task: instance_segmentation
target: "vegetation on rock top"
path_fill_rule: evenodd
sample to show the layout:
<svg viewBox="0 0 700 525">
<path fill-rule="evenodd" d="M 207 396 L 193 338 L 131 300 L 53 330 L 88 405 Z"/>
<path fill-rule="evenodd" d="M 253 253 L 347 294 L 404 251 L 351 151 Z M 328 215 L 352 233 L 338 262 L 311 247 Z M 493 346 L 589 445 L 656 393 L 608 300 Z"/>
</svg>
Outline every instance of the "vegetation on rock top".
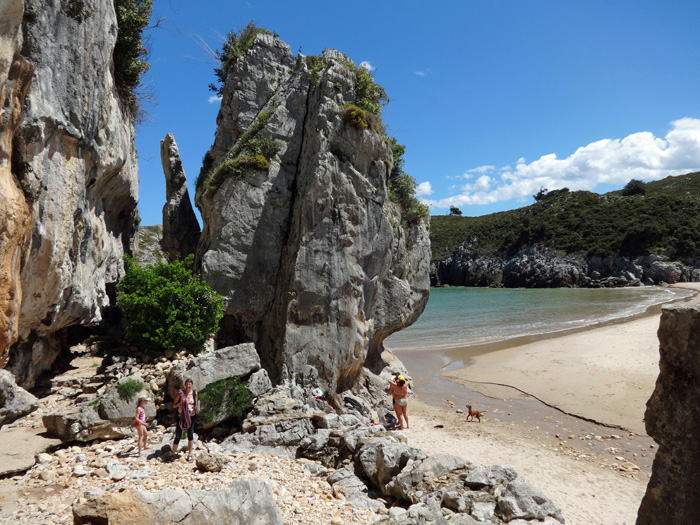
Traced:
<svg viewBox="0 0 700 525">
<path fill-rule="evenodd" d="M 570 191 L 566 188 L 552 191 L 542 190 L 535 196 L 536 202 L 524 208 L 477 217 L 432 216 L 430 235 L 433 261 L 443 260 L 453 254 L 458 247 L 468 241 L 472 253 L 483 256 L 510 256 L 535 243 L 544 247 L 553 254 L 570 256 L 582 259 L 594 256 L 635 256 L 656 254 L 684 262 L 700 258 L 700 172 L 645 183 L 633 180 L 623 189 L 601 195 L 587 191 Z"/>
<path fill-rule="evenodd" d="M 254 21 L 250 21 L 244 28 L 238 31 L 231 30 L 227 35 L 222 45 L 222 49 L 215 51 L 215 58 L 219 61 L 219 66 L 214 69 L 215 74 L 219 85 L 212 83 L 209 85 L 209 89 L 221 97 L 227 73 L 229 69 L 236 61 L 240 57 L 244 55 L 253 45 L 255 38 L 258 34 L 272 34 L 269 30 L 255 25 Z"/>
</svg>

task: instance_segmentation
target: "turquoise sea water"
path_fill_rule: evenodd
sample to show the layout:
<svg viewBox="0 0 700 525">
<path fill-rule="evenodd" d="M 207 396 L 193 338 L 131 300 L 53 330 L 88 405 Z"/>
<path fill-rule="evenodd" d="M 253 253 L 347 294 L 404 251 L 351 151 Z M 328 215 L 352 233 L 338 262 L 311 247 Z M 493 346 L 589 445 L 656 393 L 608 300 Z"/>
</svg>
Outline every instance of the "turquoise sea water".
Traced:
<svg viewBox="0 0 700 525">
<path fill-rule="evenodd" d="M 675 288 L 650 287 L 599 289 L 571 288 L 539 289 L 501 289 L 454 287 L 450 288 L 432 288 L 430 298 L 423 314 L 412 326 L 391 336 L 385 341 L 385 345 L 393 350 L 414 349 L 446 349 L 493 342 L 521 336 L 543 334 L 592 325 L 641 314 L 652 306 L 692 296 L 692 291 Z"/>
</svg>

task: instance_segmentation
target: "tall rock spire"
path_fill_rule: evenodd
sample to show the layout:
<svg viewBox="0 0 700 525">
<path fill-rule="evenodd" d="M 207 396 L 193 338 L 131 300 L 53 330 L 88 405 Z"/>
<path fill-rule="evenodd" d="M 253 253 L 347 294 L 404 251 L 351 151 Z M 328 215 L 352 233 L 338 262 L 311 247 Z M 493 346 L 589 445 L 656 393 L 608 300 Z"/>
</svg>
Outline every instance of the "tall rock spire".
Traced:
<svg viewBox="0 0 700 525">
<path fill-rule="evenodd" d="M 163 235 L 161 241 L 161 247 L 171 261 L 195 253 L 200 234 L 200 228 L 191 203 L 187 187 L 187 181 L 176 142 L 172 134 L 168 133 L 160 143 L 161 159 L 166 182 L 166 203 L 163 208 Z"/>
</svg>

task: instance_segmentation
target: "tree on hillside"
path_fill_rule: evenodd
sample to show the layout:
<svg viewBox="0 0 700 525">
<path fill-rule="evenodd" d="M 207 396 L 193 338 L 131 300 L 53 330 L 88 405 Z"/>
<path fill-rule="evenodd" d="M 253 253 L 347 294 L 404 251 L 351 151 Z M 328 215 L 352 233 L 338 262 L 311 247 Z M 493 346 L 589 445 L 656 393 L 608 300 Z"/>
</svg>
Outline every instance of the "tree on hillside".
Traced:
<svg viewBox="0 0 700 525">
<path fill-rule="evenodd" d="M 631 179 L 625 186 L 622 191 L 622 196 L 643 195 L 646 193 L 646 185 L 643 181 L 635 179 Z"/>
<path fill-rule="evenodd" d="M 455 206 L 450 206 L 450 215 L 453 216 L 460 216 L 462 215 L 462 211 L 460 209 Z"/>
<path fill-rule="evenodd" d="M 547 188 L 541 187 L 537 194 L 533 195 L 534 201 L 538 202 L 542 200 L 547 196 L 548 190 Z"/>
</svg>

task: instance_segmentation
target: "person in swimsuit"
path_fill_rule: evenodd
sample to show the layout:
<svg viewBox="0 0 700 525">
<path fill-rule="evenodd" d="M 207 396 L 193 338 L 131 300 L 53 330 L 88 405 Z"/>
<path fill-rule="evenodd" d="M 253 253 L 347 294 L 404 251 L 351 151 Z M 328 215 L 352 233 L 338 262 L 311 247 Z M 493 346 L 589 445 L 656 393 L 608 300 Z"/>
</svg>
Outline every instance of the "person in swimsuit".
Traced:
<svg viewBox="0 0 700 525">
<path fill-rule="evenodd" d="M 137 431 L 137 435 L 138 455 L 140 456 L 143 452 L 143 451 L 148 449 L 147 442 L 147 432 L 148 424 L 146 421 L 146 414 L 144 406 L 151 399 L 145 394 L 139 397 L 136 409 L 135 420 L 134 424 Z"/>
<path fill-rule="evenodd" d="M 392 396 L 394 409 L 396 413 L 399 424 L 399 430 L 407 429 L 410 428 L 407 413 L 408 383 L 410 379 L 407 380 L 404 376 L 398 375 L 395 380 L 389 379 L 390 389 L 388 394 Z"/>
</svg>

